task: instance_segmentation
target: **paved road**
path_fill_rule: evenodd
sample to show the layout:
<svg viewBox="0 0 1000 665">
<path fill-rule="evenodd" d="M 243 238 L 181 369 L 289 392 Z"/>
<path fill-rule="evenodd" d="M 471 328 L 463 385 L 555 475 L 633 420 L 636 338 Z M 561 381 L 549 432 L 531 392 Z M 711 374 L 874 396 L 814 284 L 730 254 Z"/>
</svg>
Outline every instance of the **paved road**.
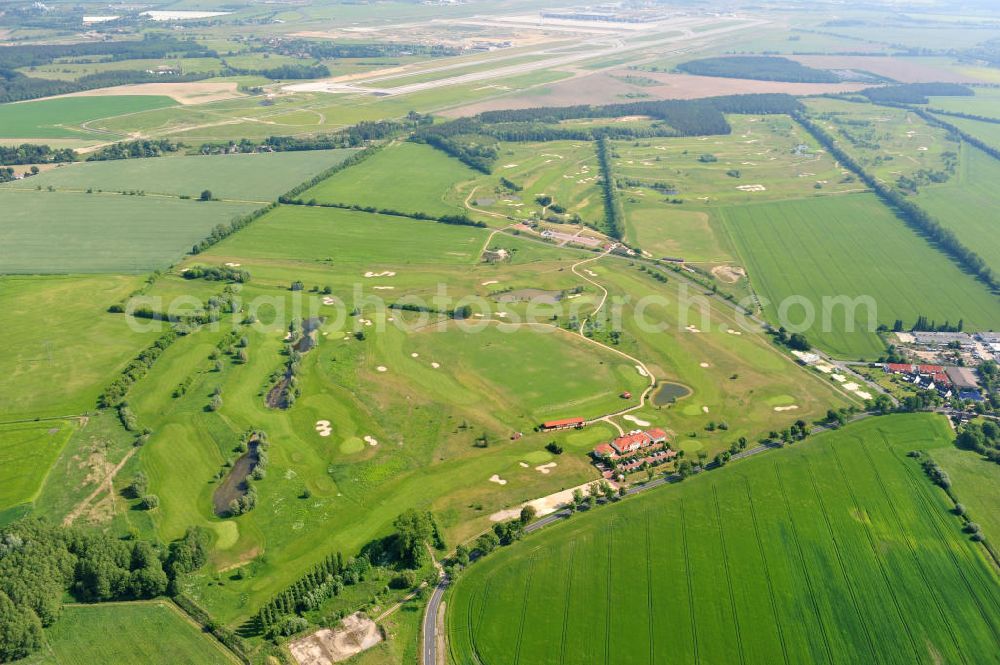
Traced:
<svg viewBox="0 0 1000 665">
<path fill-rule="evenodd" d="M 436 631 L 439 609 L 445 593 L 450 583 L 450 578 L 443 574 L 434 589 L 427 607 L 423 623 L 423 664 L 428 665 L 437 665 L 437 636 Z"/>
</svg>

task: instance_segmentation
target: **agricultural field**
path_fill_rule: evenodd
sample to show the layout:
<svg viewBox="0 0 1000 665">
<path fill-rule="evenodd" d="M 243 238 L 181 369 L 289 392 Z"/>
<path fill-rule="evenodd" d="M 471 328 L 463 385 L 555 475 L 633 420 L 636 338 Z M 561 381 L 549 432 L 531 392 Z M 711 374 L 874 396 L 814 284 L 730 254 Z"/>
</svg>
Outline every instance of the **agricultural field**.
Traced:
<svg viewBox="0 0 1000 665">
<path fill-rule="evenodd" d="M 168 97 L 145 96 L 84 97 L 64 97 L 55 99 L 0 105 L 0 139 L 26 139 L 92 138 L 98 135 L 98 130 L 89 126 L 90 122 L 115 116 L 122 116 L 175 105 L 174 100 Z"/>
<path fill-rule="evenodd" d="M 770 203 L 724 208 L 719 211 L 748 271 L 750 280 L 758 294 L 770 302 L 763 308 L 770 321 L 778 323 L 780 306 L 786 302 L 786 326 L 808 322 L 804 307 L 789 299 L 805 299 L 816 318 L 803 330 L 809 340 L 821 348 L 840 357 L 874 359 L 881 354 L 883 346 L 873 329 L 879 325 L 892 326 L 896 318 L 911 326 L 921 314 L 940 322 L 964 320 L 965 330 L 988 330 L 1000 327 L 1000 308 L 986 287 L 964 273 L 868 193 L 842 197 Z M 827 323 L 823 323 L 823 299 L 845 296 L 852 299 L 869 296 L 874 304 L 874 317 L 861 305 L 845 320 L 845 307 L 834 307 Z"/>
<path fill-rule="evenodd" d="M 225 224 L 260 207 L 261 203 L 204 202 L 167 197 L 54 191 L 18 191 L 0 189 L 0 208 L 11 213 L 5 217 L 2 230 L 3 251 L 0 255 L 0 273 L 15 274 L 122 273 L 141 273 L 167 267 L 180 258 L 196 243 L 207 236 L 216 225 Z"/>
<path fill-rule="evenodd" d="M 903 455 L 912 449 L 934 452 L 950 444 L 950 431 L 942 418 L 927 414 L 875 419 L 816 437 L 778 455 L 768 454 L 664 488 L 553 527 L 471 566 L 452 590 L 447 604 L 448 662 L 465 663 L 588 661 L 650 663 L 670 659 L 682 662 L 817 663 L 852 662 L 929 663 L 954 661 L 989 662 L 999 649 L 1000 593 L 983 548 L 964 536 L 947 497 L 925 478 L 918 462 Z"/>
<path fill-rule="evenodd" d="M 169 602 L 126 603 L 92 606 L 78 605 L 65 608 L 63 617 L 47 635 L 49 645 L 45 653 L 22 661 L 27 665 L 82 665 L 90 663 L 117 665 L 140 662 L 156 665 L 230 665 L 240 662 L 222 646 L 193 623 Z"/>
<path fill-rule="evenodd" d="M 568 220 L 577 215 L 590 224 L 599 224 L 604 214 L 601 192 L 597 182 L 600 176 L 594 145 L 590 142 L 551 141 L 542 143 L 500 143 L 498 163 L 491 176 L 478 175 L 475 181 L 459 184 L 448 200 L 464 201 L 487 216 L 487 221 L 513 216 L 519 219 L 542 219 L 551 217 Z M 504 185 L 501 179 L 506 179 L 521 189 L 516 191 Z M 539 202 L 539 197 L 550 197 L 551 203 L 544 206 Z M 553 204 L 566 211 L 561 213 L 552 208 Z"/>
<path fill-rule="evenodd" d="M 841 147 L 855 158 L 865 169 L 884 181 L 895 182 L 901 177 L 919 179 L 919 173 L 939 172 L 951 177 L 953 173 L 959 147 L 943 129 L 929 125 L 913 113 L 903 109 L 830 99 L 815 98 L 804 101 L 813 117 L 826 131 L 841 142 Z"/>
<path fill-rule="evenodd" d="M 939 186 L 928 187 L 921 191 L 916 200 L 927 212 L 957 234 L 965 245 L 973 248 L 994 270 L 1000 270 L 1000 236 L 997 232 L 997 221 L 993 213 L 1000 204 L 1000 195 L 995 184 L 1000 180 L 1000 161 L 973 146 L 963 146 L 958 173 L 952 181 Z"/>
<path fill-rule="evenodd" d="M 4 329 L 5 352 L 0 355 L 0 414 L 3 421 L 84 414 L 95 407 L 99 393 L 117 372 L 155 337 L 147 333 L 133 333 L 124 318 L 107 314 L 108 308 L 142 285 L 140 277 L 95 275 L 38 277 L 8 276 L 0 278 L 0 328 Z M 58 381 L 51 380 L 54 375 L 60 376 Z"/>
<path fill-rule="evenodd" d="M 928 110 L 937 109 L 942 109 L 946 111 L 971 114 L 1000 120 L 1000 91 L 990 87 L 978 87 L 974 89 L 975 95 L 971 97 L 929 97 Z M 946 118 L 950 123 L 960 120 L 959 118 Z M 975 133 L 970 129 L 966 129 L 971 133 Z M 974 123 L 971 127 L 979 123 Z"/>
<path fill-rule="evenodd" d="M 986 122 L 948 116 L 943 116 L 943 119 L 963 131 L 992 147 L 1000 149 L 1000 124 L 991 122 Z"/>
<path fill-rule="evenodd" d="M 307 201 L 313 199 L 320 203 L 333 203 L 374 207 L 408 213 L 425 213 L 431 215 L 461 214 L 461 207 L 445 202 L 443 197 L 456 183 L 473 178 L 476 173 L 460 162 L 429 146 L 400 142 L 391 144 L 349 171 L 336 174 L 303 193 L 300 198 Z"/>
<path fill-rule="evenodd" d="M 196 198 L 206 189 L 217 199 L 267 203 L 314 175 L 339 164 L 352 153 L 347 150 L 200 156 L 180 156 L 74 163 L 46 171 L 29 179 L 4 184 L 2 189 L 29 189 L 53 187 L 58 190 L 107 192 L 140 191 L 148 195 L 170 195 Z"/>
<path fill-rule="evenodd" d="M 0 492 L 0 523 L 5 522 L 4 516 L 10 509 L 34 500 L 44 481 L 45 476 L 76 427 L 74 422 L 63 420 L 0 424 Z"/>
</svg>

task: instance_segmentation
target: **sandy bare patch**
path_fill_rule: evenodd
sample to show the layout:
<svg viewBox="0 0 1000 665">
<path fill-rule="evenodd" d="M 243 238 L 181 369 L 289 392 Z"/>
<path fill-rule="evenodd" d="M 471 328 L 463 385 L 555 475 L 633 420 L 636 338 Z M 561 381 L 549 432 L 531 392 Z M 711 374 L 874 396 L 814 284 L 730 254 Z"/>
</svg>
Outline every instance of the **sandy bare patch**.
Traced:
<svg viewBox="0 0 1000 665">
<path fill-rule="evenodd" d="M 497 474 L 493 474 L 489 479 L 490 482 L 498 484 L 502 486 L 507 484 L 507 480 L 503 479 Z"/>
<path fill-rule="evenodd" d="M 58 97 L 83 96 L 114 96 L 129 95 L 152 96 L 165 96 L 173 98 L 182 105 L 200 104 L 224 100 L 242 96 L 238 91 L 236 82 L 210 81 L 199 81 L 183 83 L 149 83 L 128 85 L 95 89 L 62 95 Z"/>
<path fill-rule="evenodd" d="M 535 508 L 537 517 L 542 517 L 572 504 L 573 491 L 578 489 L 587 494 L 591 483 L 587 483 L 582 485 L 557 492 L 538 499 L 532 500 L 514 507 L 491 514 L 489 518 L 491 522 L 499 522 L 517 518 L 520 514 L 522 508 L 529 505 Z M 617 488 L 616 483 L 609 481 L 612 487 Z M 523 467 L 527 465 L 522 463 Z"/>
<path fill-rule="evenodd" d="M 631 414 L 627 414 L 621 417 L 625 420 L 629 421 L 640 427 L 648 427 L 651 423 L 647 421 L 641 419 Z"/>
<path fill-rule="evenodd" d="M 796 410 L 799 408 L 797 405 L 789 405 L 787 406 L 778 406 L 773 409 L 776 412 L 783 412 L 787 411 Z"/>
<path fill-rule="evenodd" d="M 298 665 L 328 665 L 345 660 L 380 643 L 384 637 L 375 622 L 359 612 L 344 618 L 336 630 L 322 629 L 306 637 L 294 641 L 289 644 L 289 648 Z"/>
<path fill-rule="evenodd" d="M 846 381 L 846 377 L 842 375 L 838 374 L 832 374 L 831 377 L 834 380 L 840 383 L 844 383 Z"/>
<path fill-rule="evenodd" d="M 557 465 L 554 461 L 546 464 L 540 465 L 535 467 L 535 471 L 536 470 L 546 475 L 550 473 L 551 469 L 555 468 Z"/>
<path fill-rule="evenodd" d="M 857 389 L 854 393 L 863 399 L 868 400 L 872 399 L 872 394 L 866 391 L 858 390 Z"/>
<path fill-rule="evenodd" d="M 890 78 L 903 83 L 930 82 L 975 82 L 977 79 L 958 72 L 948 67 L 932 63 L 920 58 L 904 58 L 873 56 L 803 56 L 793 55 L 788 57 L 811 67 L 823 69 L 848 69 L 861 70 Z"/>
<path fill-rule="evenodd" d="M 825 364 L 819 364 L 815 365 L 815 369 L 823 373 L 827 374 L 831 374 L 834 369 L 833 365 Z"/>
<path fill-rule="evenodd" d="M 848 382 L 843 385 L 844 389 L 851 391 L 855 391 L 859 389 L 860 388 L 859 384 L 858 384 L 854 382 Z"/>
<path fill-rule="evenodd" d="M 725 265 L 712 268 L 711 274 L 722 282 L 729 283 L 735 283 L 746 276 L 745 268 Z"/>
</svg>

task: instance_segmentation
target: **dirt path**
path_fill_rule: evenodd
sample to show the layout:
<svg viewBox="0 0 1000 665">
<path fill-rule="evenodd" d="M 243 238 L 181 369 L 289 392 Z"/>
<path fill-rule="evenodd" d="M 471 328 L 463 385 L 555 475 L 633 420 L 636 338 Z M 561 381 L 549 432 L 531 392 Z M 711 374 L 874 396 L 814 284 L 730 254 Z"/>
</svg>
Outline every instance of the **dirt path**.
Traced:
<svg viewBox="0 0 1000 665">
<path fill-rule="evenodd" d="M 117 474 L 131 458 L 139 448 L 132 447 L 122 459 L 109 473 L 103 481 L 84 499 L 67 514 L 62 523 L 65 527 L 71 525 L 75 520 L 81 516 L 94 500 L 98 496 L 105 490 L 113 493 L 113 481 Z"/>
</svg>

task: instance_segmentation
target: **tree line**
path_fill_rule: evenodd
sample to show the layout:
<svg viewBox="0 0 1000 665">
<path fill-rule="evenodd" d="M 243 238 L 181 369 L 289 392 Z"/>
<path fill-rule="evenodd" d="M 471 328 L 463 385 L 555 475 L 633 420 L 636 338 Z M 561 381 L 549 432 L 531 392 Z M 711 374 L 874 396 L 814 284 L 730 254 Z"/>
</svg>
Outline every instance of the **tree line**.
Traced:
<svg viewBox="0 0 1000 665">
<path fill-rule="evenodd" d="M 235 218 L 227 224 L 219 224 L 215 226 L 209 236 L 204 239 L 192 247 L 191 254 L 196 255 L 200 253 L 229 236 L 245 227 L 274 208 L 278 204 L 272 203 L 253 212 L 247 215 L 239 216 Z"/>
<path fill-rule="evenodd" d="M 0 146 L 0 165 L 18 165 L 48 163 L 72 162 L 76 158 L 74 150 L 68 148 L 54 149 L 47 145 L 25 143 L 15 146 Z"/>
<path fill-rule="evenodd" d="M 146 374 L 163 352 L 167 348 L 175 341 L 178 335 L 172 330 L 163 334 L 152 344 L 137 355 L 105 389 L 100 396 L 98 401 L 101 408 L 116 407 L 122 403 L 132 385 Z"/>
<path fill-rule="evenodd" d="M 170 153 L 175 153 L 184 147 L 183 143 L 175 142 L 165 139 L 153 140 L 143 139 L 116 143 L 103 147 L 89 155 L 85 161 L 103 161 L 142 158 L 157 157 Z"/>
<path fill-rule="evenodd" d="M 601 175 L 601 184 L 605 213 L 605 231 L 611 237 L 621 241 L 624 234 L 625 220 L 624 210 L 617 190 L 613 176 L 607 139 L 600 136 L 596 141 L 596 152 Z"/>
<path fill-rule="evenodd" d="M 998 283 L 992 270 L 980 256 L 964 245 L 951 230 L 946 228 L 917 205 L 906 198 L 904 194 L 883 183 L 866 171 L 856 160 L 841 149 L 825 131 L 802 113 L 795 113 L 793 117 L 846 168 L 854 172 L 863 183 L 874 191 L 903 221 L 933 242 L 963 269 L 980 279 L 992 289 L 998 288 Z"/>
<path fill-rule="evenodd" d="M 928 96 L 974 96 L 974 91 L 967 86 L 953 83 L 911 83 L 898 85 L 868 88 L 863 90 L 859 93 L 874 103 L 924 104 L 928 103 Z"/>
<path fill-rule="evenodd" d="M 94 530 L 55 526 L 40 518 L 24 518 L 0 530 L 0 662 L 10 662 L 36 653 L 44 644 L 43 628 L 54 624 L 60 617 L 64 595 L 69 594 L 79 602 L 148 599 L 176 592 L 181 577 L 202 567 L 207 560 L 210 537 L 206 530 L 197 527 L 189 529 L 183 538 L 165 548 L 143 540 L 125 540 Z"/>
</svg>

